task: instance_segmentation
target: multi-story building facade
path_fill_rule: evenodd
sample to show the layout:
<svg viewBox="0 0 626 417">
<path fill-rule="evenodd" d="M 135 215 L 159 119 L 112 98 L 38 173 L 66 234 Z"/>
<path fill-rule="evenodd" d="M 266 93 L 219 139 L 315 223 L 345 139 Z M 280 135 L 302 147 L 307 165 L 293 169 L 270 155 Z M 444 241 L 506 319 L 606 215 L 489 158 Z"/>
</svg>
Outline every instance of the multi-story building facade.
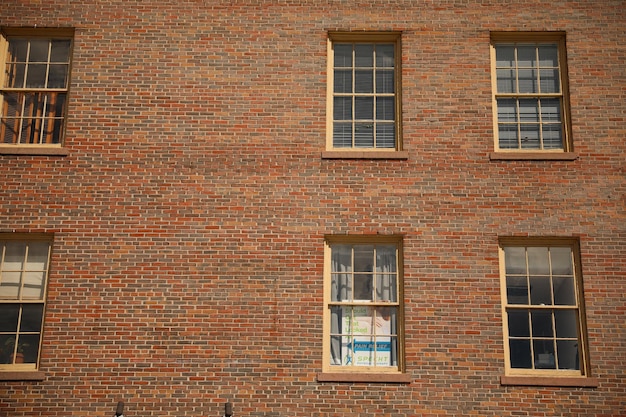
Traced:
<svg viewBox="0 0 626 417">
<path fill-rule="evenodd" d="M 623 1 L 221 1 L 6 1 L 0 5 L 0 109 L 0 416 L 112 416 L 120 400 L 126 416 L 220 416 L 231 409 L 236 416 L 617 416 L 626 414 L 626 272 L 625 151 L 626 73 L 624 69 L 626 9 Z"/>
</svg>

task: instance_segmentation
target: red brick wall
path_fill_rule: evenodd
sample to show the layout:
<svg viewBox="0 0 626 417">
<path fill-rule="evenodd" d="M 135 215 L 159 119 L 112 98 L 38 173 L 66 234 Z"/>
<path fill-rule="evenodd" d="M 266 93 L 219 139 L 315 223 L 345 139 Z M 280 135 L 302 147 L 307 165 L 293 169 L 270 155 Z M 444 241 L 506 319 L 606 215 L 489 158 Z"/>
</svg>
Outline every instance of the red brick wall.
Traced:
<svg viewBox="0 0 626 417">
<path fill-rule="evenodd" d="M 219 416 L 229 399 L 237 416 L 614 416 L 626 414 L 626 338 L 625 313 L 626 230 L 624 164 L 625 138 L 624 5 L 622 1 L 297 1 L 4 1 L 0 9 L 1 26 L 76 27 L 66 141 L 69 156 L 0 156 L 0 232 L 40 232 L 55 233 L 41 363 L 44 381 L 0 381 L 0 416 L 112 416 L 117 400 L 126 401 L 126 416 Z M 497 246 L 499 235 L 575 236 L 580 238 L 592 376 L 598 378 L 598 388 L 500 386 L 504 365 Z M 323 235 L 342 233 L 404 233 L 406 365 L 412 384 L 317 383 L 322 364 Z M 575 161 L 489 161 L 493 143 L 489 49 L 490 30 L 566 31 Z M 404 144 L 409 160 L 322 160 L 325 140 L 327 30 L 402 30 L 402 85 Z"/>
</svg>

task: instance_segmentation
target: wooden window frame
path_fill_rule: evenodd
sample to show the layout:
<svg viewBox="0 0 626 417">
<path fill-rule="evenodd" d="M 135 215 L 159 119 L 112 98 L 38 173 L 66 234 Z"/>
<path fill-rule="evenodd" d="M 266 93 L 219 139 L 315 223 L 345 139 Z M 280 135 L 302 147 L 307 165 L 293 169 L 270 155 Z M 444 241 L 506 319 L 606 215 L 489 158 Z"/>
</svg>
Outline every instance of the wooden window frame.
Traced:
<svg viewBox="0 0 626 417">
<path fill-rule="evenodd" d="M 63 94 L 65 98 L 60 116 L 53 116 L 61 123 L 58 143 L 49 143 L 41 141 L 50 134 L 42 131 L 36 134 L 38 143 L 0 143 L 0 154 L 25 155 L 67 155 L 68 151 L 63 148 L 65 140 L 65 134 L 67 123 L 67 113 L 74 41 L 74 28 L 23 28 L 1 27 L 0 32 L 0 63 L 2 67 L 0 74 L 0 111 L 4 112 L 4 93 L 43 94 Z M 44 87 L 38 88 L 24 87 L 5 87 L 6 67 L 10 40 L 19 38 L 29 40 L 70 40 L 70 45 L 68 54 L 66 82 L 65 87 L 52 88 Z M 25 120 L 33 120 L 36 125 L 45 119 L 48 123 L 50 116 L 47 111 L 42 111 L 41 115 L 35 116 L 21 116 Z M 4 129 L 6 128 L 3 124 L 0 128 L 2 141 L 4 140 Z M 48 56 L 48 61 L 42 63 L 50 66 L 52 62 Z M 22 130 L 20 121 L 20 131 Z"/>
<path fill-rule="evenodd" d="M 490 154 L 490 160 L 517 160 L 521 159 L 538 160 L 574 160 L 578 157 L 573 148 L 570 110 L 565 32 L 492 32 L 490 46 L 492 93 L 492 101 L 494 136 L 494 147 L 495 151 Z M 510 98 L 514 99 L 533 98 L 541 99 L 552 98 L 558 99 L 561 107 L 560 112 L 563 147 L 555 149 L 543 149 L 543 142 L 540 136 L 540 149 L 526 148 L 521 147 L 508 149 L 500 148 L 498 110 L 497 102 L 498 98 Z M 558 55 L 560 83 L 560 91 L 556 93 L 499 93 L 497 87 L 496 52 L 496 46 L 505 44 L 509 45 L 548 44 L 555 44 L 558 49 Z M 522 125 L 521 121 L 517 121 L 518 128 Z M 540 131 L 543 122 L 539 119 Z"/>
<path fill-rule="evenodd" d="M 45 262 L 45 269 L 41 271 L 34 271 L 43 273 L 43 279 L 40 298 L 24 298 L 22 289 L 16 298 L 0 297 L 0 305 L 13 304 L 20 304 L 20 311 L 24 305 L 42 305 L 42 311 L 41 324 L 38 332 L 32 331 L 24 331 L 18 326 L 15 332 L 7 331 L 0 334 L 9 336 L 15 333 L 18 342 L 18 346 L 13 346 L 14 350 L 19 348 L 19 335 L 25 333 L 26 335 L 31 334 L 38 334 L 39 338 L 39 343 L 36 350 L 36 361 L 29 363 L 19 363 L 13 356 L 11 359 L 12 363 L 0 364 L 0 380 L 37 380 L 42 378 L 42 374 L 38 372 L 43 342 L 43 334 L 45 322 L 44 318 L 47 300 L 47 291 L 49 282 L 50 268 L 53 245 L 53 236 L 44 234 L 0 234 L 0 282 L 2 282 L 2 272 L 4 269 L 4 264 L 6 249 L 11 243 L 20 244 L 26 244 L 27 247 L 24 256 L 28 255 L 29 245 L 36 243 L 47 243 L 47 258 Z M 19 272 L 21 276 L 30 271 L 26 267 L 25 262 Z M 23 290 L 25 284 L 22 276 L 19 282 Z M 5 346 L 0 346 L 0 349 L 5 348 Z"/>
<path fill-rule="evenodd" d="M 326 235 L 324 243 L 324 287 L 323 362 L 322 371 L 318 376 L 317 381 L 410 383 L 410 376 L 405 374 L 404 347 L 403 291 L 402 286 L 403 279 L 402 236 L 394 235 L 385 236 L 375 235 Z M 397 366 L 357 366 L 331 365 L 331 309 L 333 305 L 382 307 L 391 306 L 397 308 Z M 396 301 L 370 301 L 332 302 L 331 297 L 332 247 L 339 244 L 344 245 L 394 245 L 396 249 Z"/>
<path fill-rule="evenodd" d="M 401 70 L 401 32 L 337 32 L 328 32 L 327 47 L 327 61 L 328 65 L 327 72 L 328 76 L 327 85 L 327 114 L 326 149 L 322 153 L 322 157 L 326 159 L 357 158 L 364 159 L 406 159 L 408 155 L 402 147 Z M 353 143 L 352 147 L 334 147 L 333 140 L 334 112 L 333 114 L 335 92 L 334 87 L 334 47 L 336 43 L 373 44 L 394 44 L 394 109 L 395 143 L 393 148 L 376 148 L 375 142 L 373 147 L 355 147 Z M 365 94 L 375 98 L 383 94 L 374 92 Z M 354 92 L 342 95 L 356 97 L 360 94 Z M 356 120 L 353 114 L 352 122 Z"/>
<path fill-rule="evenodd" d="M 502 385 L 544 385 L 567 386 L 596 386 L 597 380 L 590 378 L 589 353 L 587 342 L 587 335 L 579 243 L 576 238 L 553 238 L 509 237 L 499 239 L 499 260 L 500 266 L 501 288 L 505 374 L 501 379 Z M 516 309 L 523 311 L 541 310 L 553 312 L 560 309 L 575 310 L 577 317 L 577 334 L 580 364 L 578 370 L 560 369 L 542 369 L 512 368 L 510 354 L 508 312 Z M 572 253 L 574 288 L 576 302 L 575 306 L 568 304 L 564 305 L 522 304 L 509 304 L 507 293 L 507 280 L 504 247 L 530 248 L 535 247 L 549 248 L 562 247 L 569 247 Z M 532 344 L 533 340 L 543 338 L 539 336 L 533 339 L 532 330 L 528 340 Z M 560 338 L 554 333 L 550 339 L 557 342 Z M 526 271 L 527 277 L 531 277 L 527 267 Z M 552 280 L 552 270 L 550 270 L 550 279 Z"/>
</svg>

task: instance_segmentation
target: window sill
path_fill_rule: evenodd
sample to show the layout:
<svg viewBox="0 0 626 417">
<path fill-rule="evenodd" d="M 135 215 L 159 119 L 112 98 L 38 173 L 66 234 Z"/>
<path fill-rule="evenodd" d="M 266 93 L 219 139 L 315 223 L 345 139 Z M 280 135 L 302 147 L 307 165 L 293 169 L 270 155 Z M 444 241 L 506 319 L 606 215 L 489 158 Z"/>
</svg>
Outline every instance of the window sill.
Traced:
<svg viewBox="0 0 626 417">
<path fill-rule="evenodd" d="M 43 381 L 45 378 L 45 373 L 40 371 L 0 371 L 0 381 Z"/>
<path fill-rule="evenodd" d="M 328 372 L 317 373 L 317 382 L 353 382 L 376 383 L 392 383 L 409 384 L 412 380 L 411 376 L 407 374 L 393 373 L 350 373 Z"/>
<path fill-rule="evenodd" d="M 500 385 L 531 386 L 543 386 L 566 387 L 589 387 L 594 388 L 598 386 L 598 382 L 597 378 L 579 377 L 548 377 L 526 376 L 501 376 Z"/>
<path fill-rule="evenodd" d="M 69 155 L 69 149 L 58 146 L 40 146 L 34 145 L 30 146 L 10 145 L 0 145 L 0 155 L 21 155 L 44 156 L 65 156 Z"/>
<path fill-rule="evenodd" d="M 533 160 L 537 161 L 544 160 L 555 160 L 572 161 L 578 159 L 579 155 L 575 152 L 540 152 L 542 151 L 532 152 L 525 151 L 520 152 L 514 151 L 516 152 L 491 152 L 489 155 L 490 160 Z"/>
<path fill-rule="evenodd" d="M 409 155 L 407 151 L 363 151 L 341 150 L 343 151 L 335 150 L 329 150 L 327 151 L 322 151 L 321 155 L 322 159 L 393 159 L 404 160 L 408 159 Z"/>
</svg>

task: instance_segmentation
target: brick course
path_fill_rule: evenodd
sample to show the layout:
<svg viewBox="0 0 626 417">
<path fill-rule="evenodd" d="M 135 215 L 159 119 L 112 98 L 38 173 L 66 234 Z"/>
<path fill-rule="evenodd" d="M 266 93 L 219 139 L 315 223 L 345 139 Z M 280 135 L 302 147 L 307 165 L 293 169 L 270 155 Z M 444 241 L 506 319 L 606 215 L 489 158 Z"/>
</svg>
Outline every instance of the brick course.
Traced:
<svg viewBox="0 0 626 417">
<path fill-rule="evenodd" d="M 0 381 L 0 416 L 112 416 L 117 400 L 126 401 L 126 416 L 219 416 L 229 400 L 237 416 L 263 417 L 400 416 L 626 416 L 626 340 L 625 313 L 626 232 L 624 27 L 626 12 L 623 1 L 340 1 L 152 1 L 4 1 L 0 9 L 0 26 L 72 27 L 76 29 L 64 156 L 0 155 L 0 232 L 55 233 L 40 367 L 44 381 Z M 580 238 L 591 372 L 598 380 L 598 388 L 501 386 L 504 365 L 498 250 L 499 236 L 574 236 Z M 412 384 L 318 383 L 315 376 L 322 369 L 323 253 L 324 234 L 404 234 L 405 359 Z M 490 31 L 566 31 L 574 149 L 579 157 L 572 161 L 491 161 L 493 134 L 489 48 Z M 330 30 L 402 30 L 403 147 L 408 160 L 325 159 L 326 99 L 326 38 Z"/>
</svg>

